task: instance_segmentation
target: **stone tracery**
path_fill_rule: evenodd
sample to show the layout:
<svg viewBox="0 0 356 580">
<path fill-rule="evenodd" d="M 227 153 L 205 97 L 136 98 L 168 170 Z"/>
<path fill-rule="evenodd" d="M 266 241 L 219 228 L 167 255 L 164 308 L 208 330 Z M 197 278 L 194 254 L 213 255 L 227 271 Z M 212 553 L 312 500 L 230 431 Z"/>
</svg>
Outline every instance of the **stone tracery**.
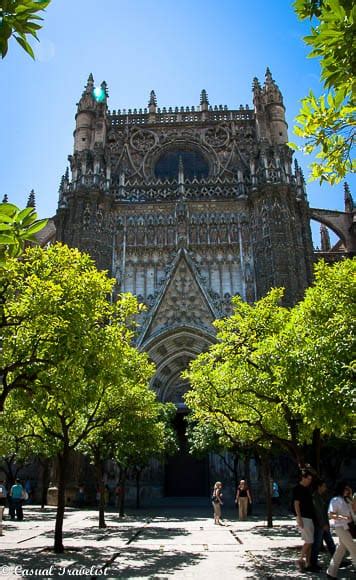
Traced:
<svg viewBox="0 0 356 580">
<path fill-rule="evenodd" d="M 70 157 L 72 177 L 63 181 L 58 222 L 63 218 L 63 239 L 90 251 L 101 266 L 110 270 L 118 278 L 118 290 L 134 292 L 147 307 L 146 314 L 141 315 L 141 335 L 138 339 L 143 348 L 151 336 L 184 326 L 207 330 L 215 316 L 224 316 L 231 311 L 230 298 L 237 293 L 251 302 L 275 285 L 288 285 L 288 302 L 297 299 L 310 280 L 308 217 L 304 183 L 299 168 L 292 172 L 282 95 L 266 81 L 265 89 L 254 83 L 254 108 L 229 109 L 225 106 L 209 106 L 206 93 L 202 93 L 200 107 L 158 108 L 155 93 L 151 94 L 148 109 L 137 110 L 108 111 L 106 102 L 99 106 L 90 100 L 87 90 L 78 107 L 74 154 Z M 168 170 L 156 171 L 166 156 Z M 194 163 L 202 168 L 207 163 L 208 170 L 194 171 Z M 170 171 L 169 158 L 173 159 L 174 170 Z"/>
</svg>

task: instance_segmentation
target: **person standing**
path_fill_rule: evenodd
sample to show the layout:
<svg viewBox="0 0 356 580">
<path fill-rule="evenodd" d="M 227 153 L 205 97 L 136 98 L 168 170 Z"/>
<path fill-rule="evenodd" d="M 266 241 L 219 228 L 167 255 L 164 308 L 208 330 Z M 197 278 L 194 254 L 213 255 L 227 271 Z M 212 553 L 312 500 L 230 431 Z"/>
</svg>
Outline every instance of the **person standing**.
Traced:
<svg viewBox="0 0 356 580">
<path fill-rule="evenodd" d="M 348 499 L 352 492 L 350 486 L 345 482 L 339 482 L 335 491 L 335 496 L 331 499 L 328 510 L 328 515 L 332 523 L 335 528 L 335 532 L 339 539 L 339 543 L 327 569 L 327 578 L 336 580 L 339 568 L 346 551 L 350 552 L 353 564 L 356 568 L 356 543 L 353 538 L 349 529 L 349 524 L 353 522 L 353 516 L 351 504 Z"/>
<path fill-rule="evenodd" d="M 319 572 L 321 568 L 318 563 L 318 556 L 323 540 L 324 540 L 331 556 L 335 553 L 336 547 L 330 531 L 330 528 L 328 514 L 328 506 L 325 497 L 327 489 L 325 481 L 318 479 L 315 485 L 315 490 L 312 496 L 313 497 L 314 515 L 315 516 L 314 523 L 314 540 L 311 552 L 311 571 Z"/>
<path fill-rule="evenodd" d="M 250 491 L 247 484 L 246 480 L 242 479 L 239 484 L 237 488 L 235 502 L 238 506 L 239 514 L 239 520 L 246 520 L 248 511 L 248 506 L 252 504 L 252 500 Z"/>
<path fill-rule="evenodd" d="M 4 480 L 0 480 L 0 507 L 4 507 L 4 509 L 7 505 L 7 489 Z"/>
<path fill-rule="evenodd" d="M 218 482 L 215 483 L 212 496 L 212 504 L 214 512 L 214 524 L 219 525 L 223 525 L 221 521 L 221 507 L 223 504 L 222 483 L 218 481 Z"/>
<path fill-rule="evenodd" d="M 271 480 L 271 494 L 272 504 L 277 505 L 277 507 L 280 503 L 280 490 L 278 482 L 272 479 Z"/>
<path fill-rule="evenodd" d="M 310 569 L 311 565 L 311 551 L 314 540 L 314 525 L 313 521 L 314 517 L 314 509 L 311 490 L 310 488 L 313 478 L 312 472 L 307 469 L 302 469 L 299 482 L 293 490 L 293 505 L 296 516 L 297 525 L 300 531 L 302 539 L 304 542 L 298 562 L 298 566 L 301 571 Z"/>
<path fill-rule="evenodd" d="M 11 520 L 15 520 L 15 513 L 18 520 L 21 521 L 23 520 L 23 511 L 22 507 L 25 495 L 25 491 L 19 479 L 16 479 L 14 484 L 11 488 L 9 495 L 10 496 L 9 511 L 10 516 Z"/>
</svg>

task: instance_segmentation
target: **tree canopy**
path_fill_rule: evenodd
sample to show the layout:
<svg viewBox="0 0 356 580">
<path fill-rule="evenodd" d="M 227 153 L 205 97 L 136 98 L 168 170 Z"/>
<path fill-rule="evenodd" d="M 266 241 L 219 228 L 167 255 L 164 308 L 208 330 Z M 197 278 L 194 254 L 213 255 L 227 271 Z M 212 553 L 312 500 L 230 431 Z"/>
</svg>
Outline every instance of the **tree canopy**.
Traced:
<svg viewBox="0 0 356 580">
<path fill-rule="evenodd" d="M 316 159 L 311 165 L 311 178 L 329 182 L 331 184 L 341 181 L 347 173 L 355 169 L 355 161 L 352 156 L 355 143 L 355 127 L 356 123 L 355 108 L 355 40 L 356 8 L 353 0 L 295 0 L 294 5 L 295 10 L 300 20 L 311 19 L 311 33 L 304 38 L 305 43 L 312 48 L 309 57 L 318 58 L 321 66 L 321 77 L 326 93 L 317 98 L 312 91 L 302 101 L 300 112 L 296 119 L 298 124 L 294 127 L 295 134 L 305 139 L 305 146 L 298 148 L 306 154 L 316 154 Z"/>
<path fill-rule="evenodd" d="M 273 289 L 263 298 L 250 306 L 239 297 L 233 298 L 234 312 L 230 318 L 216 321 L 218 342 L 192 362 L 186 376 L 193 387 L 184 397 L 192 412 L 192 419 L 198 423 L 212 426 L 221 441 L 239 444 L 253 444 L 268 448 L 274 443 L 285 448 L 299 464 L 303 461 L 302 445 L 311 440 L 315 429 L 319 429 L 323 434 L 344 435 L 349 432 L 355 391 L 352 380 L 353 355 L 355 348 L 355 314 L 354 309 L 356 260 L 345 260 L 332 266 L 320 262 L 316 267 L 314 284 L 306 292 L 304 300 L 291 309 L 280 305 L 283 289 Z"/>
<path fill-rule="evenodd" d="M 149 390 L 149 381 L 155 371 L 145 353 L 141 353 L 131 345 L 134 331 L 134 317 L 138 311 L 138 301 L 130 294 L 119 295 L 116 300 L 109 300 L 115 281 L 108 278 L 105 272 L 99 272 L 90 256 L 57 243 L 44 250 L 38 247 L 26 249 L 20 260 L 9 258 L 0 273 L 3 277 L 2 314 L 2 348 L 0 358 L 3 378 L 2 397 L 5 413 L 15 417 L 27 412 L 21 434 L 37 442 L 37 451 L 47 456 L 57 457 L 59 467 L 58 504 L 55 540 L 55 551 L 63 551 L 62 528 L 69 453 L 77 449 L 89 435 L 107 426 L 110 421 L 128 415 L 139 423 L 155 395 Z M 6 419 L 1 422 L 6 429 Z"/>
</svg>

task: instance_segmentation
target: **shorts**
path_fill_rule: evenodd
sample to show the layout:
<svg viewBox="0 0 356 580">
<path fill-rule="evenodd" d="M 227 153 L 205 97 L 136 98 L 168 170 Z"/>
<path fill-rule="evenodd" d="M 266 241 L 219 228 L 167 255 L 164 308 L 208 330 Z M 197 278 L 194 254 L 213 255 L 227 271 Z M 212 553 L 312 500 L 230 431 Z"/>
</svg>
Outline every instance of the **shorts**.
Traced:
<svg viewBox="0 0 356 580">
<path fill-rule="evenodd" d="M 310 518 L 306 518 L 302 517 L 303 524 L 303 528 L 299 528 L 301 535 L 302 538 L 304 542 L 309 544 L 313 544 L 314 540 L 314 524 L 312 519 Z"/>
</svg>

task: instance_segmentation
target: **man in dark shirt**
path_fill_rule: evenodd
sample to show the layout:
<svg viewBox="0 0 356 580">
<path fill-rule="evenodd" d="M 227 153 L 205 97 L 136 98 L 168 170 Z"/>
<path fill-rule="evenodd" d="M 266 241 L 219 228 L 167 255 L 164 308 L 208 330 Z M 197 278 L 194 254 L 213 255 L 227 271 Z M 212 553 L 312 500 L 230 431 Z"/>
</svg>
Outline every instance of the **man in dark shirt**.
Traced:
<svg viewBox="0 0 356 580">
<path fill-rule="evenodd" d="M 313 500 L 315 516 L 314 525 L 315 529 L 314 534 L 314 541 L 311 554 L 311 566 L 313 571 L 320 571 L 321 568 L 318 564 L 318 556 L 323 539 L 324 539 L 330 554 L 333 555 L 336 549 L 334 541 L 331 535 L 328 514 L 328 505 L 324 497 L 327 490 L 326 482 L 322 480 L 318 480 L 315 486 L 315 490 L 313 494 Z"/>
<path fill-rule="evenodd" d="M 306 469 L 302 469 L 299 484 L 293 489 L 293 505 L 296 516 L 297 524 L 300 530 L 302 538 L 304 542 L 298 562 L 298 566 L 300 570 L 309 570 L 311 567 L 311 550 L 314 539 L 314 510 L 311 491 L 310 487 L 313 479 L 312 473 Z"/>
</svg>

